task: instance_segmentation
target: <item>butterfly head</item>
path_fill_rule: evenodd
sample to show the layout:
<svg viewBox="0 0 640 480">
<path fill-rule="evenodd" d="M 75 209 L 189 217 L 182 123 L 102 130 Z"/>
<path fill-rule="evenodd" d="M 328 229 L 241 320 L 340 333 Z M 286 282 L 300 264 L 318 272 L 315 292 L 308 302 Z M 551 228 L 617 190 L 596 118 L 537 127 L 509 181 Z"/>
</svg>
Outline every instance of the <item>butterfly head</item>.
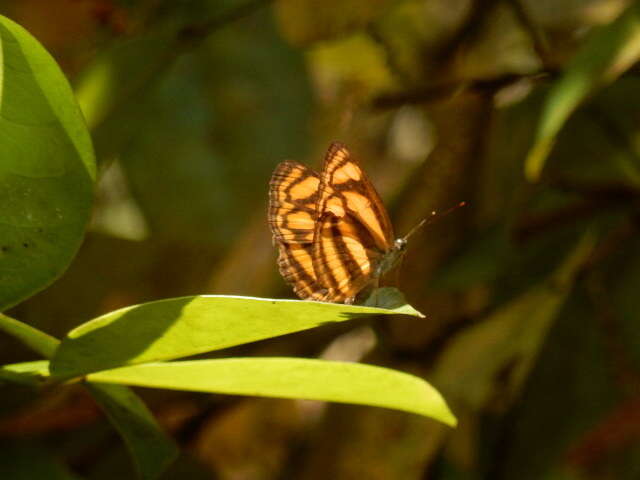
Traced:
<svg viewBox="0 0 640 480">
<path fill-rule="evenodd" d="M 406 249 L 408 241 L 406 237 L 402 238 L 399 238 L 394 241 L 394 248 L 397 250 L 402 252 Z"/>
</svg>

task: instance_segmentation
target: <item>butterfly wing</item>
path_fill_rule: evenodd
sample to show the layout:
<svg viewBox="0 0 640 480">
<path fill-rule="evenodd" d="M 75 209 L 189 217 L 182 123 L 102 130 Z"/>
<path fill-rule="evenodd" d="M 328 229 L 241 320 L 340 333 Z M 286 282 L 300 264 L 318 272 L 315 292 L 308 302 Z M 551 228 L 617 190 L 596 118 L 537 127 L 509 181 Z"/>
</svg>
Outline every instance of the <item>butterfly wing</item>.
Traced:
<svg viewBox="0 0 640 480">
<path fill-rule="evenodd" d="M 305 166 L 296 162 L 286 161 L 279 164 L 273 174 L 270 183 L 268 221 L 275 240 L 280 242 L 293 243 L 312 243 L 317 215 L 316 206 L 319 194 L 320 180 L 318 174 Z"/>
<path fill-rule="evenodd" d="M 325 301 L 352 303 L 358 293 L 371 282 L 374 270 L 381 255 L 370 233 L 360 224 L 347 215 L 339 217 L 331 213 L 325 213 L 318 221 L 314 238 L 312 253 L 313 266 L 319 283 L 325 287 L 326 293 L 319 299 Z"/>
<path fill-rule="evenodd" d="M 268 219 L 274 240 L 279 249 L 278 265 L 280 272 L 286 281 L 293 286 L 294 291 L 299 297 L 319 299 L 326 294 L 326 290 L 317 280 L 312 261 L 312 244 L 316 226 L 317 212 L 316 208 L 319 195 L 320 180 L 318 174 L 303 165 L 296 162 L 287 161 L 279 164 L 273 174 L 270 182 Z"/>
<path fill-rule="evenodd" d="M 360 166 L 343 145 L 334 142 L 327 152 L 319 188 L 320 192 L 316 209 L 318 217 L 314 234 L 312 254 L 313 265 L 317 280 L 328 292 L 320 299 L 328 301 L 351 303 L 357 294 L 370 283 L 377 281 L 375 277 L 375 269 L 382 256 L 393 247 L 393 230 L 387 213 L 375 189 Z"/>
<path fill-rule="evenodd" d="M 393 244 L 394 238 L 393 229 L 384 205 L 373 185 L 363 170 L 344 145 L 336 142 L 331 145 L 326 155 L 320 186 L 321 194 L 318 208 L 319 212 L 330 211 L 336 215 L 341 217 L 347 214 L 354 218 L 363 225 L 371 234 L 378 248 L 383 251 L 388 250 Z"/>
</svg>

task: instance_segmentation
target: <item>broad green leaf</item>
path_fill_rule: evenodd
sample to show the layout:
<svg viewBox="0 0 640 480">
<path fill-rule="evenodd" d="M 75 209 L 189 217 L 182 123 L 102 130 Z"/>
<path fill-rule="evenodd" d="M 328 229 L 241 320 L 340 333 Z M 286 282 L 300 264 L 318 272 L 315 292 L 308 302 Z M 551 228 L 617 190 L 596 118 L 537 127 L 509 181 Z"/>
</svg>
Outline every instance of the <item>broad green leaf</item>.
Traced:
<svg viewBox="0 0 640 480">
<path fill-rule="evenodd" d="M 595 243 L 594 235 L 587 233 L 583 237 L 564 262 L 550 278 L 527 291 L 501 307 L 480 323 L 459 334 L 450 344 L 440 359 L 435 371 L 434 382 L 448 394 L 456 395 L 460 399 L 475 408 L 482 408 L 490 399 L 495 387 L 494 383 L 505 373 L 509 374 L 507 381 L 509 389 L 508 394 L 513 395 L 518 391 L 533 365 L 547 332 L 569 293 L 575 274 L 591 253 Z"/>
<path fill-rule="evenodd" d="M 434 418 L 452 426 L 456 425 L 456 420 L 439 393 L 425 381 L 415 376 L 385 368 L 355 363 L 293 358 L 273 358 L 238 358 L 146 364 L 91 374 L 88 378 L 94 381 L 119 383 L 138 386 L 230 394 L 319 400 L 377 406 L 410 412 Z"/>
<path fill-rule="evenodd" d="M 152 415 L 139 397 L 126 387 L 118 385 L 89 382 L 86 386 L 122 437 L 133 459 L 140 478 L 147 480 L 156 479 L 178 456 L 178 446 L 162 431 Z"/>
<path fill-rule="evenodd" d="M 391 309 L 294 300 L 281 300 L 231 296 L 193 296 L 158 301 L 125 308 L 103 315 L 72 330 L 63 341 L 52 362 L 51 371 L 55 377 L 69 377 L 134 364 L 173 359 L 242 344 L 317 327 L 327 323 L 338 322 L 369 315 L 402 313 L 417 316 L 422 315 L 407 305 L 401 306 L 393 305 Z"/>
<path fill-rule="evenodd" d="M 46 358 L 51 358 L 60 342 L 55 338 L 27 324 L 0 313 L 0 330 L 16 338 L 33 350 Z"/>
<path fill-rule="evenodd" d="M 578 105 L 597 89 L 613 81 L 635 63 L 640 57 L 640 3 L 632 2 L 630 6 L 612 23 L 594 32 L 567 67 L 562 76 L 552 88 L 545 103 L 537 131 L 536 138 L 525 162 L 525 171 L 527 178 L 533 181 L 538 180 L 545 164 L 546 159 L 554 144 L 556 136 L 568 118 Z"/>
<path fill-rule="evenodd" d="M 66 79 L 53 59 L 37 41 L 21 27 L 5 17 L 0 16 L 0 311 L 5 310 L 47 286 L 67 268 L 81 243 L 90 212 L 95 167 L 91 141 L 81 114 Z"/>
<path fill-rule="evenodd" d="M 16 383 L 32 387 L 40 387 L 44 379 L 48 378 L 49 374 L 49 362 L 45 359 L 36 361 L 11 364 L 0 366 L 0 382 L 4 381 L 7 382 Z"/>
</svg>

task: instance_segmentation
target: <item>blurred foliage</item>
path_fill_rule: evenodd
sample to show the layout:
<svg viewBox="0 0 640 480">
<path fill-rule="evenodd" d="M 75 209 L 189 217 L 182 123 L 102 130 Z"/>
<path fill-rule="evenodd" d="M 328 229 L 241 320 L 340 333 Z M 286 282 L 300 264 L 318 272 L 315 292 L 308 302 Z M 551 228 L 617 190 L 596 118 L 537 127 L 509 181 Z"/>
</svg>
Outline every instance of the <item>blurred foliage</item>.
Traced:
<svg viewBox="0 0 640 480">
<path fill-rule="evenodd" d="M 287 355 L 367 361 L 411 372 L 432 381 L 443 393 L 461 422 L 455 430 L 416 416 L 372 408 L 145 390 L 140 392 L 163 427 L 185 450 L 164 478 L 291 479 L 635 479 L 640 471 L 640 336 L 637 329 L 640 280 L 640 155 L 637 3 L 630 0 L 391 0 L 381 1 L 203 0 L 0 0 L 0 13 L 20 23 L 51 51 L 72 84 L 91 130 L 99 167 L 99 181 L 89 235 L 69 270 L 52 286 L 6 313 L 57 336 L 100 313 L 147 300 L 203 293 L 292 296 L 277 273 L 266 221 L 266 193 L 270 171 L 283 159 L 292 158 L 317 167 L 330 140 L 342 140 L 359 156 L 387 204 L 400 235 L 425 216 L 465 200 L 469 206 L 437 220 L 413 238 L 399 278 L 402 291 L 428 319 L 383 318 L 336 325 L 228 350 L 229 355 Z M 123 448 L 88 395 L 50 392 L 40 397 L 26 385 L 3 385 L 0 397 L 0 478 L 35 469 L 27 478 L 133 478 Z M 34 356 L 6 335 L 0 336 L 1 363 L 34 360 Z"/>
</svg>

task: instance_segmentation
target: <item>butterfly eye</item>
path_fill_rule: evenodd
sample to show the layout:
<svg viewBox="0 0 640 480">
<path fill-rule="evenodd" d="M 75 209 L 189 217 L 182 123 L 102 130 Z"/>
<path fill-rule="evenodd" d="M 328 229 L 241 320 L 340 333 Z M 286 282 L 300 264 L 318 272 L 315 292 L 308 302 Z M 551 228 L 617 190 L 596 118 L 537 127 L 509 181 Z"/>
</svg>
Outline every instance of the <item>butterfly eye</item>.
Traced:
<svg viewBox="0 0 640 480">
<path fill-rule="evenodd" d="M 395 248 L 399 250 L 403 250 L 406 248 L 407 244 L 407 240 L 403 238 L 399 238 L 395 240 Z"/>
</svg>

